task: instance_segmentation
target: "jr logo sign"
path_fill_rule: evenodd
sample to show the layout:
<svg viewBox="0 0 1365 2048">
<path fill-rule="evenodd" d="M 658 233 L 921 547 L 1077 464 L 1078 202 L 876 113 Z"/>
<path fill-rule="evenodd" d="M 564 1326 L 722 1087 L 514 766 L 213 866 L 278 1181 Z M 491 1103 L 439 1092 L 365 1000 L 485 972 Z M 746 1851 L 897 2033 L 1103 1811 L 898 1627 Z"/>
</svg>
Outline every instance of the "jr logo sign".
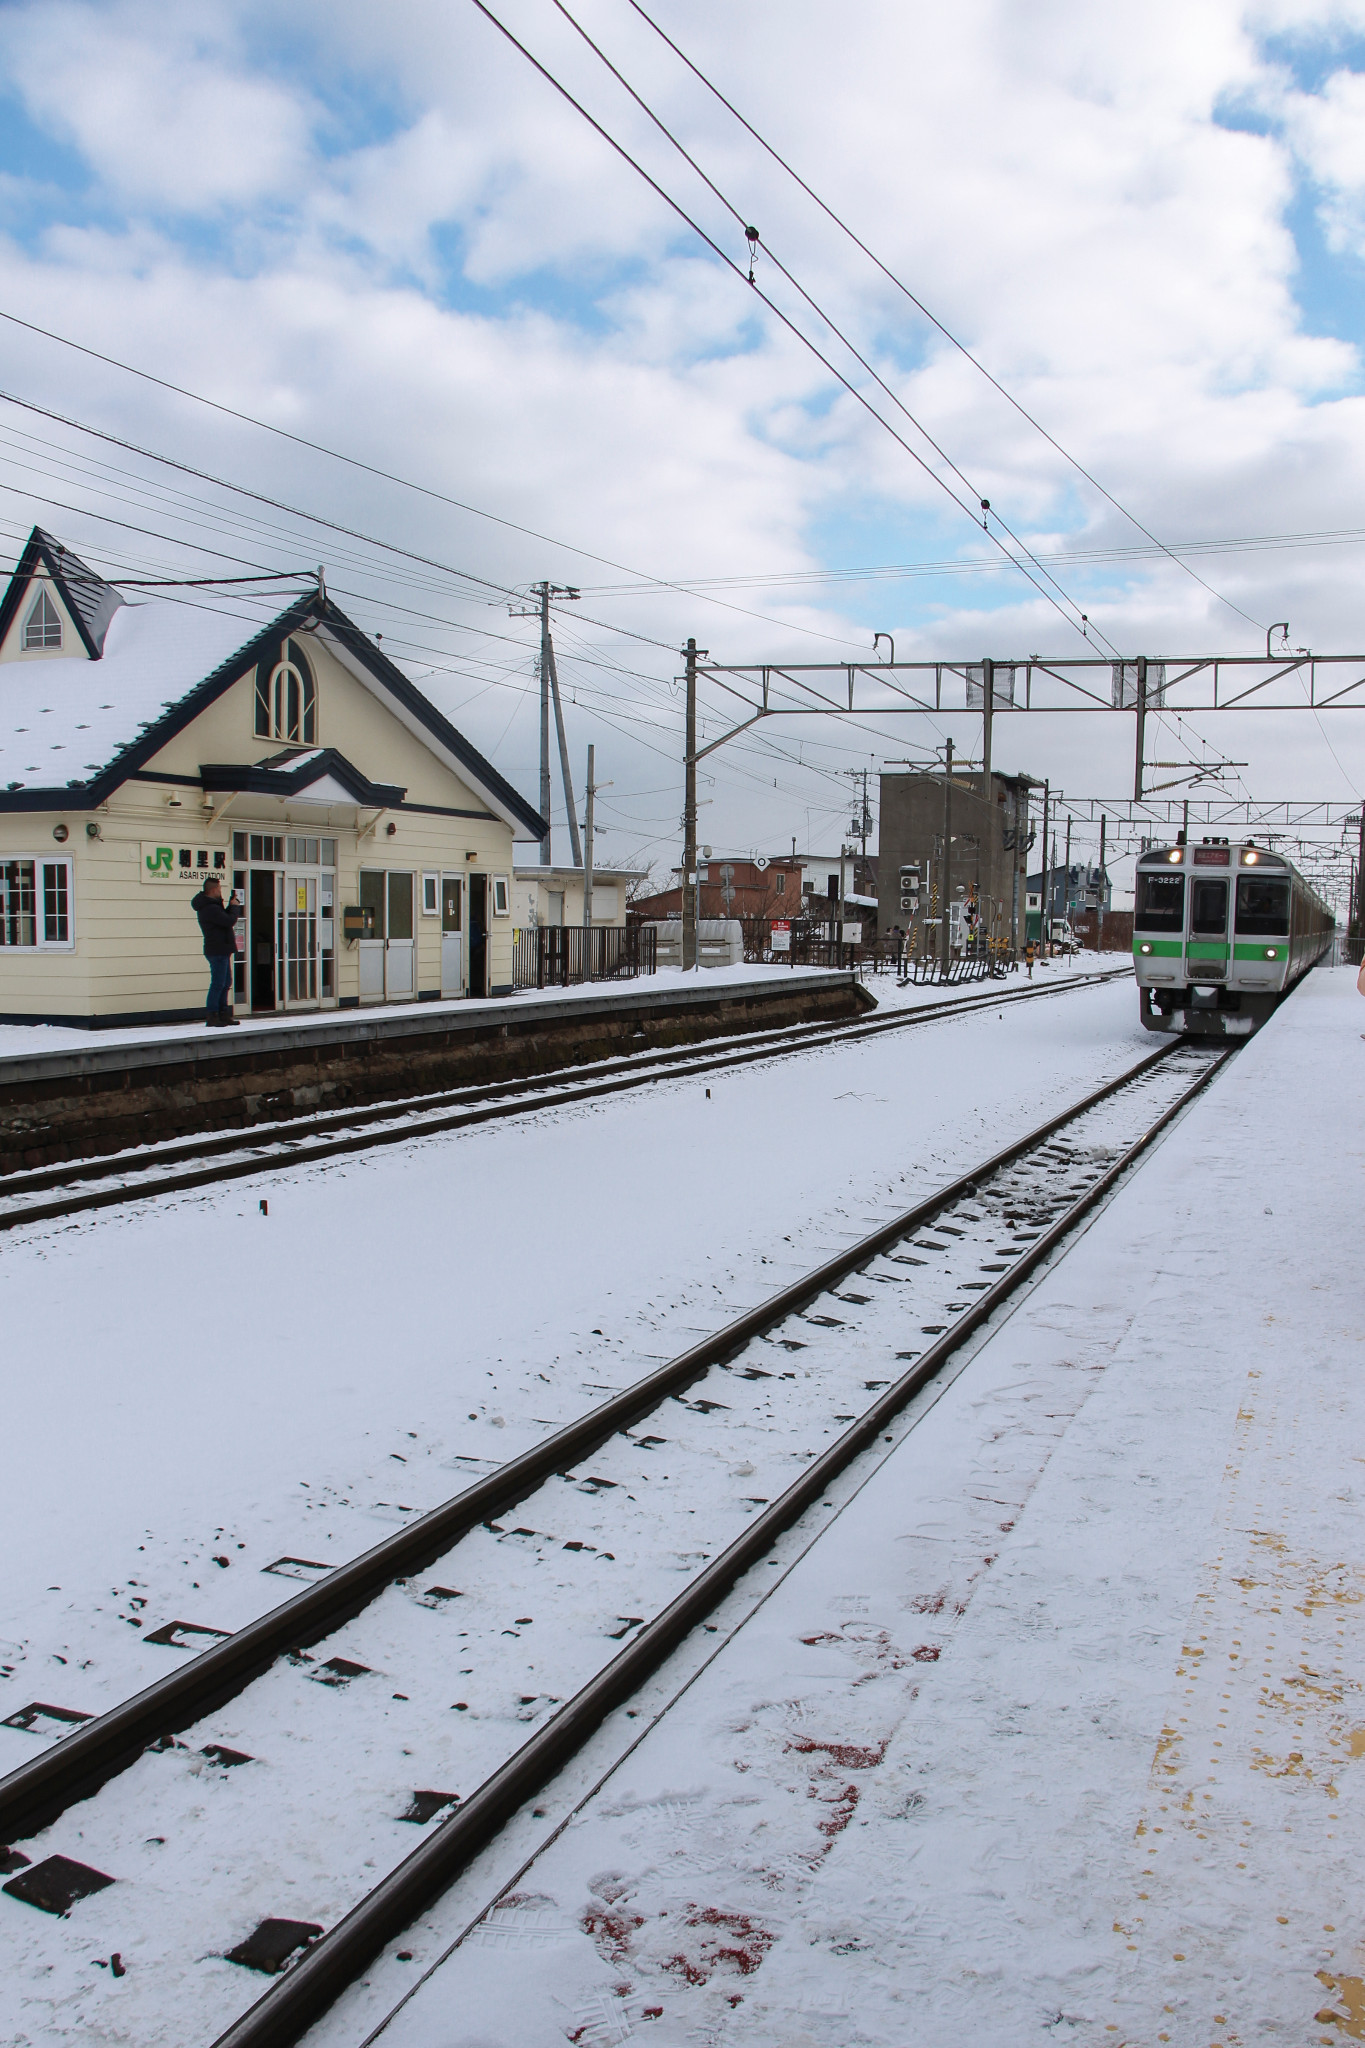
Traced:
<svg viewBox="0 0 1365 2048">
<path fill-rule="evenodd" d="M 141 845 L 140 878 L 143 883 L 159 886 L 190 884 L 196 891 L 211 875 L 226 883 L 228 868 L 227 848 L 170 846 L 145 841 Z"/>
</svg>

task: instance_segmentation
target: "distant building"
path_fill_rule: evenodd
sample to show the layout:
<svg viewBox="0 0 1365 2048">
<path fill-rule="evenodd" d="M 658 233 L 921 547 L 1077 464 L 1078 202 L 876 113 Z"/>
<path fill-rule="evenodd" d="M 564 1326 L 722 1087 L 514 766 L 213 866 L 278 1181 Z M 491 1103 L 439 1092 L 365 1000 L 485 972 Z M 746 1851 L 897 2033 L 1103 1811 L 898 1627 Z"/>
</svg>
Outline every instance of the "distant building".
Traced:
<svg viewBox="0 0 1365 2048">
<path fill-rule="evenodd" d="M 699 863 L 699 916 L 704 919 L 792 919 L 802 916 L 802 870 L 799 860 L 785 856 L 769 861 L 726 856 Z M 681 916 L 681 871 L 675 869 L 675 885 L 630 903 L 631 921 L 648 922 Z"/>
<path fill-rule="evenodd" d="M 984 937 L 1018 948 L 1023 942 L 1026 901 L 1025 869 L 1030 836 L 1028 805 L 1031 778 L 992 774 L 988 790 L 981 772 L 954 772 L 947 797 L 949 844 L 945 850 L 945 775 L 942 771 L 881 774 L 878 871 L 879 924 L 882 932 L 910 928 L 911 912 L 901 910 L 900 870 L 915 865 L 920 872 L 919 920 L 938 917 L 945 902 L 950 908 L 975 896 L 980 910 L 978 929 Z"/>
<path fill-rule="evenodd" d="M 583 868 L 530 865 L 514 869 L 512 915 L 515 930 L 583 925 L 585 875 Z M 593 870 L 592 925 L 625 927 L 627 895 L 630 884 L 646 879 L 646 871 Z"/>
</svg>

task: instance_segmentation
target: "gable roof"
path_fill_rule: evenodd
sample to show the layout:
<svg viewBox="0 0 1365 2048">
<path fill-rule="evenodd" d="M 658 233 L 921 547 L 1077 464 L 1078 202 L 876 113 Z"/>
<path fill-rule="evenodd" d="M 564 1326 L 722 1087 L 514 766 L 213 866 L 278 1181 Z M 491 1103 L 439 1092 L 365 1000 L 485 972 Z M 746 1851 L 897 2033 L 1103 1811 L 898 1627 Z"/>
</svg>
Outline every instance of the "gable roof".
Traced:
<svg viewBox="0 0 1365 2048">
<path fill-rule="evenodd" d="M 55 587 L 85 646 L 88 658 L 101 659 L 108 627 L 116 610 L 125 603 L 121 593 L 57 540 L 35 524 L 0 606 L 0 644 L 4 639 L 33 579 L 43 577 Z"/>
<path fill-rule="evenodd" d="M 255 632 L 241 610 L 205 591 L 190 598 L 129 601 L 36 527 L 0 605 L 0 637 L 9 626 L 35 573 L 59 565 L 66 587 L 59 583 L 87 642 L 87 654 L 0 664 L 0 811 L 97 806 L 292 633 L 316 633 L 353 675 L 523 838 L 543 838 L 545 821 L 329 597 L 308 590 Z"/>
</svg>

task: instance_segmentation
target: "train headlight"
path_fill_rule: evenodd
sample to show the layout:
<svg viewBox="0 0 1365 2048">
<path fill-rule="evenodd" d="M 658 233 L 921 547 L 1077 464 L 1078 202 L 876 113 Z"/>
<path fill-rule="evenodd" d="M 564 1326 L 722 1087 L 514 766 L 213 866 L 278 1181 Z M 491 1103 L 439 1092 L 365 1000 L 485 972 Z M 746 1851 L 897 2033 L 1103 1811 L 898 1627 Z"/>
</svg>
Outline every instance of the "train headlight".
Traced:
<svg viewBox="0 0 1365 2048">
<path fill-rule="evenodd" d="M 1265 950 L 1265 957 L 1269 960 L 1275 960 L 1278 956 L 1278 949 L 1274 947 L 1267 947 Z"/>
<path fill-rule="evenodd" d="M 1139 948 L 1140 953 L 1144 955 L 1150 955 L 1152 951 L 1152 947 L 1150 943 L 1142 942 Z"/>
<path fill-rule="evenodd" d="M 1177 847 L 1169 850 L 1166 857 L 1169 863 L 1178 865 L 1182 858 L 1183 849 Z"/>
<path fill-rule="evenodd" d="M 1242 852 L 1241 859 L 1243 865 L 1256 865 L 1260 858 L 1258 850 L 1251 848 L 1247 848 Z"/>
</svg>

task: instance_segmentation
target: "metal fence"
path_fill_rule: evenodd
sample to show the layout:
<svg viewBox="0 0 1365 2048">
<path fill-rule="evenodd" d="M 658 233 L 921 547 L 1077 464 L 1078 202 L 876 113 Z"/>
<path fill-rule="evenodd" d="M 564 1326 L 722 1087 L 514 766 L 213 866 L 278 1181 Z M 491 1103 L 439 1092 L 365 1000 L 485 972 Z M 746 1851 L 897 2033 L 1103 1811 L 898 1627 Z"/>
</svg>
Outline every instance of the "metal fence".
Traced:
<svg viewBox="0 0 1365 2048">
<path fill-rule="evenodd" d="M 588 981 L 625 980 L 656 972 L 657 937 L 653 930 L 643 926 L 619 927 L 539 926 L 514 932 L 512 985 L 515 990 L 575 985 Z"/>
</svg>

